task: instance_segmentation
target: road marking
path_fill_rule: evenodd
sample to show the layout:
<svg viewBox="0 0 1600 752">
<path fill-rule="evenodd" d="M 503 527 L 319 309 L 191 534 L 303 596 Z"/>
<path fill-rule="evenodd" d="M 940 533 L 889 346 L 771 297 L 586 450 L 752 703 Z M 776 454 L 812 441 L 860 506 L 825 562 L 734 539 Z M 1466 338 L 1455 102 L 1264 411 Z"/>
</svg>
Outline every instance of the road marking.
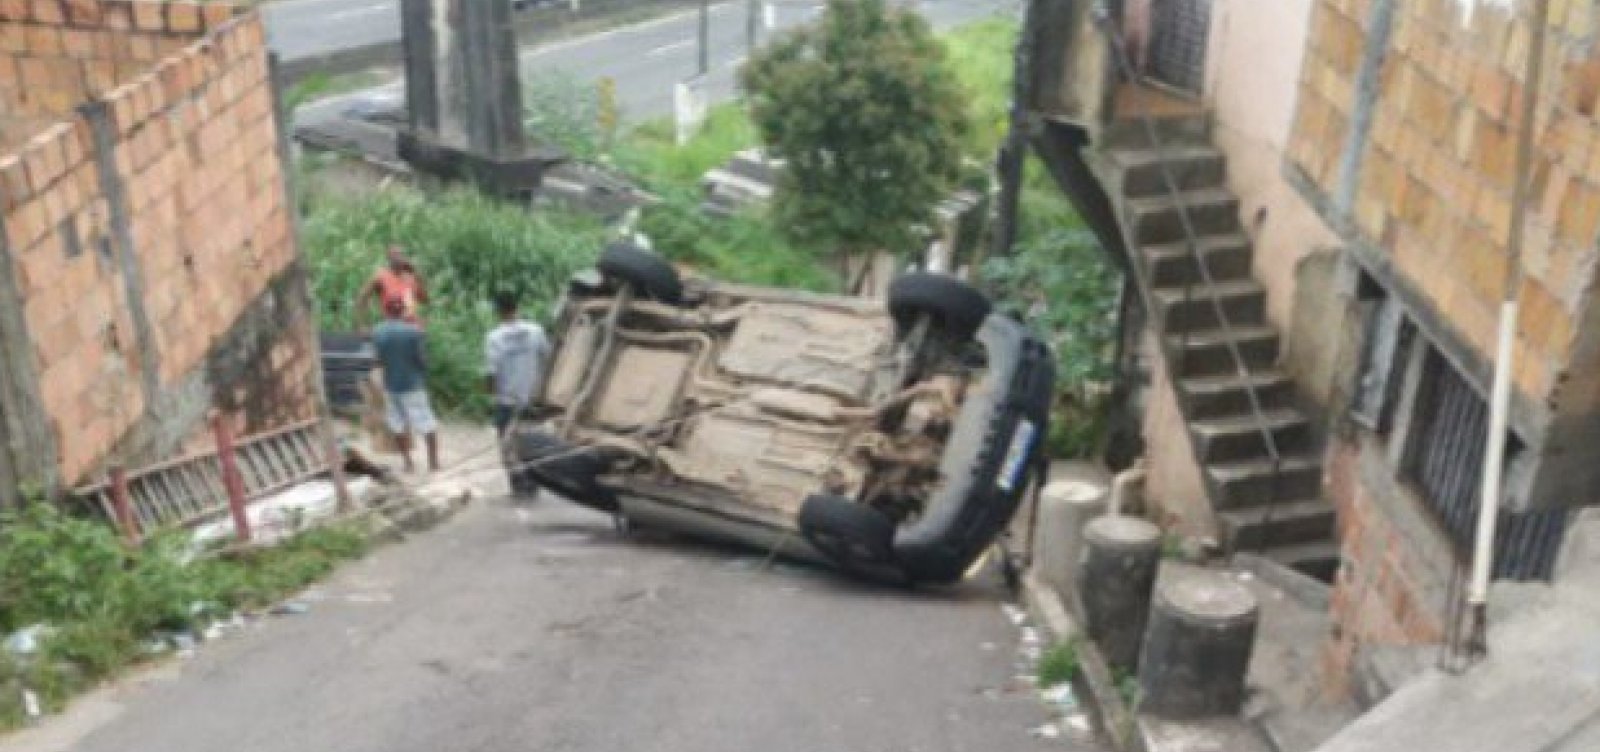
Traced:
<svg viewBox="0 0 1600 752">
<path fill-rule="evenodd" d="M 699 10 L 689 10 L 625 26 L 619 27 L 591 35 L 571 38 L 524 51 L 519 56 L 521 60 L 526 60 L 622 35 L 635 33 L 697 16 Z M 714 14 L 741 7 L 745 4 L 740 0 L 732 0 L 711 7 L 710 11 Z"/>
<path fill-rule="evenodd" d="M 380 13 L 389 13 L 394 11 L 394 7 L 385 3 L 380 3 L 329 14 L 321 20 L 329 22 L 352 17 L 370 15 Z"/>
<path fill-rule="evenodd" d="M 651 50 L 646 54 L 650 56 L 656 56 L 663 55 L 676 50 L 686 48 L 695 44 L 696 39 L 686 39 L 680 41 L 662 45 Z"/>
</svg>

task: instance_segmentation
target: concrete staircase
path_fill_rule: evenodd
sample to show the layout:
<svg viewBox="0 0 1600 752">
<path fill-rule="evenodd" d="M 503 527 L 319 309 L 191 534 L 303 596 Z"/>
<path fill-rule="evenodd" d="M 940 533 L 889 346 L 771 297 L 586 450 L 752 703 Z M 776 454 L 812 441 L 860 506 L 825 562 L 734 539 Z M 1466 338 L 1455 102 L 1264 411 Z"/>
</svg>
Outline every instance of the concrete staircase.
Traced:
<svg viewBox="0 0 1600 752">
<path fill-rule="evenodd" d="M 1280 334 L 1265 318 L 1265 289 L 1252 275 L 1252 246 L 1241 225 L 1238 199 L 1226 185 L 1226 158 L 1211 144 L 1205 115 L 1168 115 L 1154 119 L 1158 149 L 1142 121 L 1115 123 L 1086 157 L 1115 209 L 1149 313 L 1150 324 L 1158 337 L 1227 550 L 1261 551 L 1267 558 L 1325 580 L 1331 578 L 1338 561 L 1333 508 L 1320 498 L 1321 469 L 1314 426 L 1295 403 L 1293 383 L 1279 367 Z M 1199 264 L 1189 250 L 1181 213 L 1185 209 L 1196 234 Z M 1276 478 L 1264 435 L 1271 433 L 1282 458 Z M 1163 171 L 1170 172 L 1179 192 L 1175 201 Z M 1236 348 L 1246 367 L 1242 377 L 1232 350 Z M 1251 388 L 1260 402 L 1261 414 L 1252 409 Z M 1220 304 L 1226 323 L 1216 314 Z"/>
</svg>

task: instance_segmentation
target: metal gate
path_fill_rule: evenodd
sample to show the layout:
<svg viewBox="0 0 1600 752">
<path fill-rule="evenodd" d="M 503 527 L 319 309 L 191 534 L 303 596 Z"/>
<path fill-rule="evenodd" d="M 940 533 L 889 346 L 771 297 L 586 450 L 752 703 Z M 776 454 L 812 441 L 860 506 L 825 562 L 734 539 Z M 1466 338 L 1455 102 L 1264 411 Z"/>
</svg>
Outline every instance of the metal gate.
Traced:
<svg viewBox="0 0 1600 752">
<path fill-rule="evenodd" d="M 1150 38 L 1146 61 L 1146 73 L 1150 78 L 1167 85 L 1191 93 L 1200 94 L 1204 83 L 1205 65 L 1212 0 L 1152 0 Z"/>
<path fill-rule="evenodd" d="M 1417 425 L 1410 441 L 1409 475 L 1463 556 L 1472 548 L 1480 505 L 1479 489 L 1483 473 L 1489 417 L 1488 404 L 1444 357 L 1430 348 L 1424 365 L 1423 378 L 1428 387 L 1419 394 Z M 1500 511 L 1495 545 L 1493 575 L 1497 579 L 1529 580 L 1550 578 L 1566 527 L 1568 510 L 1556 509 L 1519 512 Z M 1514 456 L 1521 446 L 1514 435 L 1508 438 L 1508 455 Z"/>
</svg>

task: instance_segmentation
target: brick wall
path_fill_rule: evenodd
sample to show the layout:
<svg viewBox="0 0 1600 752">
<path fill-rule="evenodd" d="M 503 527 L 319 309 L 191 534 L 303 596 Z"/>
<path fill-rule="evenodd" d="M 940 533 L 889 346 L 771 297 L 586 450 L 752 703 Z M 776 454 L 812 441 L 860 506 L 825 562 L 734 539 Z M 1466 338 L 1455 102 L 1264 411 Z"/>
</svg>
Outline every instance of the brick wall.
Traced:
<svg viewBox="0 0 1600 752">
<path fill-rule="evenodd" d="M 1353 661 L 1362 645 L 1416 645 L 1436 643 L 1443 639 L 1453 558 L 1448 541 L 1436 525 L 1420 518 L 1422 506 L 1390 473 L 1382 448 L 1372 441 L 1338 442 L 1327 455 L 1328 496 L 1338 511 L 1342 564 L 1334 581 L 1329 613 L 1336 628 L 1323 653 L 1323 677 L 1334 694 L 1346 692 Z"/>
<path fill-rule="evenodd" d="M 108 91 L 148 70 L 152 65 L 194 41 L 200 33 L 233 17 L 232 8 L 217 4 L 208 9 L 193 3 L 35 2 L 31 0 L 0 1 L 0 114 L 0 150 L 12 147 L 32 136 L 42 125 L 67 114 L 80 102 Z"/>
<path fill-rule="evenodd" d="M 9 154 L 0 150 L 1 251 L 8 251 L 15 291 L 31 341 L 39 400 L 48 418 L 59 478 L 69 483 L 82 479 L 111 455 L 133 464 L 158 458 L 189 439 L 209 408 L 237 409 L 242 427 L 259 428 L 315 414 L 316 394 L 309 318 L 284 184 L 269 67 L 259 18 L 226 5 L 120 0 L 0 0 L 0 50 L 0 83 L 8 64 L 23 70 L 23 85 L 0 102 L 27 101 L 28 107 L 65 116 Z M 102 104 L 73 110 L 90 99 Z"/>
<path fill-rule="evenodd" d="M 1397 0 L 1389 47 L 1380 70 L 1370 129 L 1358 156 L 1343 153 L 1361 97 L 1357 83 L 1375 0 L 1319 0 L 1315 9 L 1291 146 L 1290 162 L 1331 198 L 1353 190 L 1353 204 L 1342 207 L 1362 234 L 1481 357 L 1492 353 L 1498 304 L 1507 271 L 1518 104 L 1530 42 L 1527 2 L 1512 10 L 1481 7 L 1467 28 L 1456 0 Z M 1600 361 L 1587 354 L 1575 360 L 1577 334 L 1589 312 L 1600 236 L 1600 124 L 1595 107 L 1600 78 L 1600 56 L 1595 47 L 1596 8 L 1590 2 L 1555 0 L 1537 143 L 1538 157 L 1522 288 L 1516 384 L 1534 404 L 1554 401 L 1569 374 L 1591 372 Z M 1587 405 L 1600 404 L 1600 380 L 1595 380 Z M 1355 173 L 1341 169 L 1351 156 L 1357 156 Z"/>
</svg>

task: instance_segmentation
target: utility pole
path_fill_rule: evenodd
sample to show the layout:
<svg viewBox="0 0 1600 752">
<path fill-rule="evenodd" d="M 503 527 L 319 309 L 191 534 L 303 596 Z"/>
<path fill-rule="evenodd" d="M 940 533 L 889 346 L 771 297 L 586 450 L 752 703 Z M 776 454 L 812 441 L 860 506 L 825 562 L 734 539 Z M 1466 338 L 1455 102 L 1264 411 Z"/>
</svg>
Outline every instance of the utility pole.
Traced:
<svg viewBox="0 0 1600 752">
<path fill-rule="evenodd" d="M 1014 76 L 1006 136 L 997 154 L 994 169 L 998 189 L 996 198 L 995 221 L 991 252 L 996 258 L 1010 255 L 1016 239 L 1020 195 L 1031 127 L 1032 85 L 1035 42 L 1039 0 L 1030 0 L 1024 9 L 1024 23 L 1015 49 L 1013 63 Z"/>
<path fill-rule="evenodd" d="M 760 0 L 747 0 L 747 16 L 746 20 L 747 52 L 753 56 L 758 41 L 761 6 Z"/>
<path fill-rule="evenodd" d="M 1526 239 L 1526 219 L 1530 204 L 1531 178 L 1534 167 L 1535 129 L 1550 14 L 1551 0 L 1535 0 L 1531 21 L 1531 41 L 1522 88 L 1521 114 L 1511 191 L 1512 213 L 1507 249 L 1508 266 L 1504 283 L 1490 401 L 1490 419 L 1480 497 L 1480 503 L 1467 594 L 1469 632 L 1466 646 L 1453 646 L 1458 654 L 1464 647 L 1468 661 L 1480 658 L 1487 653 L 1487 597 L 1493 570 L 1496 530 L 1502 499 L 1507 427 L 1514 376 L 1513 361 L 1520 304 L 1520 289 L 1524 276 L 1522 257 Z"/>
<path fill-rule="evenodd" d="M 699 6 L 698 49 L 698 74 L 704 76 L 708 74 L 709 70 L 709 0 L 700 0 Z"/>
</svg>

